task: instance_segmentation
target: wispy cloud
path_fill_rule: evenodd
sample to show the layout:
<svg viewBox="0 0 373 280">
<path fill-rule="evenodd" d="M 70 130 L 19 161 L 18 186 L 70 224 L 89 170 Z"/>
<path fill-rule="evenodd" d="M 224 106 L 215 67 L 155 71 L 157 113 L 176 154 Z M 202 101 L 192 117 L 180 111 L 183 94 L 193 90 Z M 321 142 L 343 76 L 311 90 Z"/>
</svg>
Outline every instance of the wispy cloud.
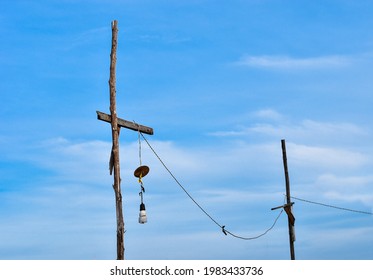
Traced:
<svg viewBox="0 0 373 280">
<path fill-rule="evenodd" d="M 71 50 L 93 42 L 93 41 L 97 41 L 97 38 L 100 38 L 105 35 L 109 34 L 110 30 L 109 27 L 105 26 L 106 27 L 101 27 L 89 29 L 85 31 L 79 33 L 67 38 L 66 41 L 65 46 L 63 46 L 64 51 L 69 51 Z"/>
<path fill-rule="evenodd" d="M 236 130 L 220 131 L 210 134 L 214 136 L 243 141 L 253 141 L 251 139 L 260 139 L 268 144 L 265 149 L 258 149 L 264 145 L 247 144 L 243 147 L 241 153 L 255 160 L 260 153 L 264 157 L 270 158 L 277 154 L 280 157 L 278 140 L 286 138 L 289 165 L 292 171 L 294 188 L 299 195 L 316 200 L 322 198 L 326 201 L 338 201 L 348 203 L 358 202 L 367 205 L 372 204 L 372 198 L 369 194 L 369 187 L 372 183 L 372 178 L 367 170 L 371 168 L 373 161 L 369 144 L 373 135 L 369 129 L 354 123 L 342 122 L 324 122 L 307 119 L 303 120 L 295 120 L 272 109 L 267 108 L 250 114 L 252 125 L 238 127 Z M 273 161 L 267 161 L 266 169 L 272 165 L 281 163 Z M 247 169 L 254 170 L 250 165 Z M 250 145 L 253 150 L 249 152 Z"/>
<path fill-rule="evenodd" d="M 323 122 L 306 119 L 298 122 L 278 122 L 274 123 L 268 122 L 263 122 L 255 123 L 251 126 L 244 128 L 242 132 L 246 132 L 246 134 L 253 134 L 264 135 L 273 137 L 293 139 L 293 141 L 300 141 L 304 143 L 326 143 L 331 144 L 334 140 L 334 146 L 338 146 L 346 143 L 350 143 L 356 141 L 356 137 L 363 138 L 369 137 L 369 132 L 368 128 L 365 128 L 352 123 L 342 122 Z"/>
<path fill-rule="evenodd" d="M 299 144 L 289 143 L 289 149 L 291 152 L 288 157 L 295 165 L 300 166 L 307 166 L 311 169 L 341 170 L 345 169 L 348 170 L 360 168 L 364 166 L 369 161 L 367 156 L 359 152 L 351 151 L 344 149 L 339 149 L 331 147 L 323 147 L 304 145 Z"/>
<path fill-rule="evenodd" d="M 202 149 L 189 149 L 171 142 L 151 141 L 152 145 L 193 197 L 216 218 L 230 226 L 232 220 L 245 220 L 247 211 L 257 211 L 258 201 L 267 206 L 265 214 L 257 214 L 260 220 L 251 231 L 242 228 L 242 235 L 251 235 L 267 227 L 273 221 L 266 211 L 282 201 L 282 188 L 281 153 L 279 145 L 271 144 L 255 144 L 243 141 L 240 145 L 220 147 L 215 146 Z M 90 231 L 96 222 L 101 223 L 93 231 L 97 233 L 97 239 L 107 240 L 114 237 L 109 233 L 114 227 L 111 180 L 106 167 L 111 146 L 109 142 L 95 141 L 74 141 L 63 138 L 56 138 L 42 143 L 26 160 L 53 171 L 41 181 L 35 182 L 41 186 L 33 190 L 33 196 L 23 196 L 22 202 L 28 202 L 29 207 L 27 216 L 22 215 L 20 220 L 34 220 L 50 219 L 52 215 L 59 217 L 58 224 L 48 221 L 50 230 L 60 229 L 63 224 L 64 237 L 72 237 L 76 231 L 86 233 Z M 145 199 L 149 213 L 148 233 L 141 230 L 136 223 L 138 207 L 137 187 L 132 168 L 137 166 L 137 142 L 122 145 L 123 188 L 126 204 L 126 225 L 130 229 L 128 239 L 134 241 L 142 237 L 146 239 L 150 233 L 158 232 L 160 243 L 148 245 L 148 252 L 155 252 L 158 246 L 167 246 L 170 234 L 174 240 L 180 238 L 190 246 L 194 246 L 195 240 L 186 241 L 182 236 L 194 234 L 195 229 L 190 229 L 184 225 L 193 223 L 200 234 L 205 228 L 220 239 L 220 233 L 178 187 L 164 171 L 162 167 L 146 146 L 143 147 L 143 163 L 151 165 L 151 173 L 144 180 L 147 191 Z M 299 189 L 299 177 L 308 177 L 309 184 L 315 183 L 317 189 L 317 197 L 329 198 L 328 202 L 335 200 L 349 202 L 342 197 L 352 194 L 340 191 L 336 187 L 326 188 L 327 183 L 338 184 L 340 170 L 366 164 L 365 159 L 361 154 L 325 147 L 312 147 L 299 144 L 289 143 L 288 148 L 291 171 L 294 187 Z M 89 248 L 94 240 L 90 239 L 84 246 L 82 255 L 76 253 L 72 255 L 65 251 L 61 256 L 67 258 L 76 258 L 91 257 Z M 35 239 L 22 245 L 22 248 L 29 246 L 48 245 L 48 237 L 43 240 Z M 256 115 L 271 119 L 279 119 L 280 114 L 270 110 L 266 110 Z M 364 180 L 352 176 L 349 181 L 365 185 L 372 181 L 370 177 Z M 5 224 L 10 228 L 14 227 L 4 238 L 10 238 L 9 233 L 18 230 L 10 218 Z M 163 258 L 168 257 L 160 251 L 156 256 L 148 253 L 148 258 Z M 180 230 L 170 233 L 164 226 L 171 224 Z M 108 254 L 108 249 L 101 247 L 97 250 L 100 255 Z M 105 246 L 114 252 L 115 241 Z M 35 236 L 38 232 L 38 227 L 34 227 L 29 230 Z M 79 242 L 84 239 L 84 234 L 73 237 Z M 95 222 L 87 221 L 83 222 L 88 213 Z M 369 190 L 362 188 L 359 195 L 369 194 Z M 235 187 L 228 186 L 225 177 L 230 177 L 230 182 Z M 43 156 L 37 156 L 41 149 L 45 150 Z M 14 201 L 20 202 L 20 198 L 13 196 Z M 343 164 L 351 160 L 354 165 Z M 236 212 L 237 206 L 245 210 Z M 355 201 L 362 202 L 361 198 L 355 197 Z M 328 171 L 331 176 L 322 177 Z M 368 198 L 365 203 L 370 202 L 372 198 Z M 207 240 L 205 232 L 202 239 Z M 43 216 L 41 212 L 50 214 Z M 177 215 L 177 221 L 172 220 Z M 333 164 L 337 167 L 330 169 Z M 323 167 L 326 171 L 320 171 Z"/>
<path fill-rule="evenodd" d="M 353 202 L 357 202 L 362 203 L 367 206 L 372 207 L 373 203 L 373 194 L 371 194 L 370 190 L 373 183 L 373 176 L 369 174 L 365 175 L 346 175 L 342 174 L 338 175 L 330 173 L 326 173 L 319 175 L 315 182 L 315 186 L 324 194 L 326 199 L 336 201 L 346 202 L 350 203 Z"/>
<path fill-rule="evenodd" d="M 266 119 L 270 120 L 279 121 L 284 119 L 284 116 L 275 110 L 268 108 L 266 109 L 259 110 L 253 113 L 252 115 L 258 118 Z"/>
<path fill-rule="evenodd" d="M 325 142 L 332 143 L 334 140 L 334 145 L 347 142 L 356 141 L 356 138 L 363 138 L 370 137 L 370 132 L 369 128 L 358 125 L 354 123 L 346 122 L 322 122 L 309 119 L 297 120 L 293 120 L 273 109 L 265 109 L 254 112 L 250 114 L 250 119 L 251 124 L 247 125 L 237 125 L 235 129 L 223 131 L 217 131 L 209 133 L 209 135 L 220 137 L 225 137 L 250 136 L 254 135 L 258 136 L 273 137 L 277 139 L 286 138 L 305 143 L 315 142 L 316 143 Z"/>
<path fill-rule="evenodd" d="M 267 55 L 259 56 L 255 56 L 245 55 L 235 64 L 248 67 L 251 67 L 269 69 L 296 70 L 301 69 L 309 69 L 332 68 L 341 67 L 349 65 L 352 61 L 351 57 L 340 55 L 323 56 L 315 57 L 310 57 L 300 58 L 288 56 L 271 56 Z"/>
</svg>

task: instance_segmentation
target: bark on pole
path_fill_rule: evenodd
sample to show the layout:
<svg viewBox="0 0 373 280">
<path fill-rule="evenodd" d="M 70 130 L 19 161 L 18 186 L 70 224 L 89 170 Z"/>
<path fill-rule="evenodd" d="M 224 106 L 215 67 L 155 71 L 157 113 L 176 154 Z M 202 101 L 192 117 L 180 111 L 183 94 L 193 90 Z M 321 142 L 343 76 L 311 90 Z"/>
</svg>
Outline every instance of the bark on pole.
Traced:
<svg viewBox="0 0 373 280">
<path fill-rule="evenodd" d="M 124 260 L 124 222 L 122 204 L 122 197 L 120 183 L 121 183 L 120 172 L 119 149 L 119 129 L 116 108 L 116 61 L 117 39 L 118 28 L 117 27 L 117 22 L 115 19 L 112 24 L 112 42 L 110 58 L 110 78 L 109 80 L 110 98 L 111 126 L 112 130 L 112 153 L 113 157 L 114 177 L 114 182 L 113 187 L 115 194 L 116 209 L 117 229 L 117 260 Z"/>
<path fill-rule="evenodd" d="M 285 139 L 282 139 L 281 141 L 283 157 L 283 161 L 285 177 L 286 189 L 286 195 L 287 203 L 285 208 L 284 206 L 284 208 L 288 215 L 288 222 L 289 236 L 290 254 L 291 260 L 295 260 L 295 256 L 294 243 L 295 239 L 294 228 L 294 221 L 295 221 L 294 217 L 291 212 L 292 202 L 291 203 L 290 187 L 290 183 L 288 169 L 287 160 Z"/>
</svg>

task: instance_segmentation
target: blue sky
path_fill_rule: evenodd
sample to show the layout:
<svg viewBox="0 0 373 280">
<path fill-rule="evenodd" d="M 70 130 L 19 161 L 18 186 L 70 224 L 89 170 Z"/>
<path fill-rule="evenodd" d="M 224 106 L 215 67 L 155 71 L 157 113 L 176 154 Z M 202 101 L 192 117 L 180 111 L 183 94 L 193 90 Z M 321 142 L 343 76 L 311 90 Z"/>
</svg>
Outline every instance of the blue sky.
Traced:
<svg viewBox="0 0 373 280">
<path fill-rule="evenodd" d="M 120 117 L 153 127 L 156 134 L 146 137 L 176 177 L 211 216 L 233 233 L 247 237 L 259 235 L 272 225 L 279 212 L 269 210 L 284 203 L 285 189 L 280 139 L 286 139 L 292 196 L 371 213 L 373 207 L 372 84 L 373 54 L 373 3 L 369 1 L 277 1 L 273 0 L 223 1 L 86 1 L 80 0 L 2 1 L 0 15 L 1 106 L 0 115 L 0 259 L 116 259 L 116 228 L 114 194 L 108 168 L 111 145 L 110 125 L 96 120 L 96 110 L 109 112 L 109 59 L 111 40 L 111 21 L 117 18 L 119 27 L 117 59 L 117 110 Z M 287 219 L 284 213 L 270 233 L 258 239 L 246 242 L 226 235 L 197 208 L 167 173 L 146 144 L 142 142 L 142 162 L 150 167 L 150 173 L 144 180 L 148 224 L 138 225 L 139 187 L 133 172 L 139 164 L 137 132 L 122 130 L 120 139 L 123 201 L 126 232 L 125 241 L 127 259 L 289 259 Z M 373 259 L 373 217 L 295 201 L 296 232 L 295 253 L 297 259 Z"/>
</svg>

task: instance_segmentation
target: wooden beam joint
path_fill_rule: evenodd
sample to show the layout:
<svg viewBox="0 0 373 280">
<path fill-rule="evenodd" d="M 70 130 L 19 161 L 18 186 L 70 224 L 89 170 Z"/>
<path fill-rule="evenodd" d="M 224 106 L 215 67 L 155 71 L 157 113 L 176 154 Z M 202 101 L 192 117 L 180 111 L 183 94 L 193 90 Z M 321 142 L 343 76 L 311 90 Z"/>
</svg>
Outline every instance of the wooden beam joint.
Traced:
<svg viewBox="0 0 373 280">
<path fill-rule="evenodd" d="M 152 135 L 153 135 L 153 128 L 137 124 L 137 123 L 132 122 L 119 118 L 117 118 L 117 123 L 119 127 L 122 127 L 136 131 L 139 131 L 145 134 Z M 98 119 L 106 122 L 111 123 L 111 115 L 98 111 L 96 111 Z"/>
</svg>

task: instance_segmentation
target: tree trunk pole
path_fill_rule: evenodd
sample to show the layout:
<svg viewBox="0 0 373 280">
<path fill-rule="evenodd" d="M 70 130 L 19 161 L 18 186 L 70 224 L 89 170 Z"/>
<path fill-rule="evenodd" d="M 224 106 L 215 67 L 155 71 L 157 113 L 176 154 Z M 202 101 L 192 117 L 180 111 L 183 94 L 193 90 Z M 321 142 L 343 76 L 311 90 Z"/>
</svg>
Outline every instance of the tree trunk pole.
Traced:
<svg viewBox="0 0 373 280">
<path fill-rule="evenodd" d="M 110 98 L 111 126 L 112 130 L 112 141 L 113 143 L 112 150 L 114 173 L 114 181 L 113 188 L 115 193 L 116 207 L 117 231 L 117 260 L 124 260 L 124 222 L 122 206 L 122 197 L 120 184 L 121 182 L 120 173 L 119 150 L 119 129 L 117 117 L 116 106 L 116 61 L 117 39 L 118 28 L 117 27 L 117 22 L 115 19 L 112 23 L 112 44 L 110 58 L 111 59 L 110 66 L 110 78 L 109 80 Z"/>
<path fill-rule="evenodd" d="M 281 141 L 282 146 L 283 160 L 283 162 L 285 175 L 286 189 L 286 196 L 287 202 L 286 207 L 289 207 L 289 210 L 291 214 L 291 206 L 290 183 L 288 171 L 287 161 L 286 148 L 285 141 L 283 138 Z M 295 241 L 294 234 L 294 224 L 293 226 L 294 221 L 291 221 L 290 216 L 288 213 L 288 220 L 289 236 L 290 250 L 291 260 L 295 260 L 294 241 Z"/>
</svg>

